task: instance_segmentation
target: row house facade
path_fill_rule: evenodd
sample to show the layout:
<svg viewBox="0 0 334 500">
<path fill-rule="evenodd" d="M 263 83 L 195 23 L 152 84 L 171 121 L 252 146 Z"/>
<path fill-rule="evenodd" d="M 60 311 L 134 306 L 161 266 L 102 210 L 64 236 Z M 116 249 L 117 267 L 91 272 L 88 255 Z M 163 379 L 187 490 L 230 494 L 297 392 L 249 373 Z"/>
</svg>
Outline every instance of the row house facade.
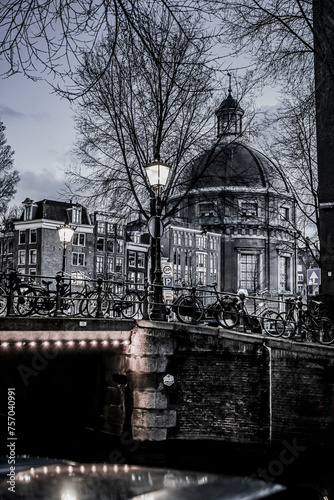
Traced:
<svg viewBox="0 0 334 500">
<path fill-rule="evenodd" d="M 47 199 L 37 202 L 27 198 L 23 203 L 23 209 L 21 218 L 13 223 L 14 228 L 13 235 L 13 263 L 20 273 L 27 275 L 47 276 L 54 277 L 56 273 L 62 270 L 63 254 L 63 249 L 57 229 L 66 223 L 76 229 L 70 244 L 66 250 L 65 273 L 70 274 L 74 273 L 92 276 L 94 273 L 92 256 L 94 252 L 94 238 L 93 227 L 87 210 L 82 206 L 77 204 L 55 201 Z"/>
<path fill-rule="evenodd" d="M 100 211 L 89 214 L 86 208 L 78 204 L 45 199 L 37 202 L 27 198 L 23 203 L 22 215 L 18 220 L 8 221 L 0 234 L 0 263 L 2 272 L 13 268 L 18 270 L 22 275 L 31 276 L 55 277 L 56 273 L 62 271 L 63 261 L 63 247 L 59 237 L 57 229 L 66 223 L 75 229 L 71 242 L 65 248 L 65 275 L 80 283 L 83 278 L 87 280 L 101 278 L 108 280 L 124 281 L 125 278 L 132 282 L 132 286 L 142 290 L 148 273 L 149 259 L 149 241 L 148 234 L 143 234 L 143 224 L 138 229 L 131 226 L 128 231 L 126 225 L 111 213 Z"/>
</svg>

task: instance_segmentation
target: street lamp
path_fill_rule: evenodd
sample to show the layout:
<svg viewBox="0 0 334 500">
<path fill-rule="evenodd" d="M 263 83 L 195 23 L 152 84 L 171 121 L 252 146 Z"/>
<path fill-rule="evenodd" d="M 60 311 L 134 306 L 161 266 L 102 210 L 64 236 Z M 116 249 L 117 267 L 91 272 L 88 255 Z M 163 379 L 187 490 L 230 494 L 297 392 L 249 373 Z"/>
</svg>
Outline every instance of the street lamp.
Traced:
<svg viewBox="0 0 334 500">
<path fill-rule="evenodd" d="M 151 236 L 151 248 L 152 264 L 154 261 L 154 276 L 153 283 L 154 299 L 151 314 L 152 320 L 165 321 L 167 317 L 166 307 L 163 300 L 163 285 L 161 263 L 161 237 L 163 233 L 163 227 L 161 221 L 161 205 L 160 188 L 166 185 L 168 175 L 171 167 L 157 159 L 155 161 L 147 165 L 145 168 L 150 185 L 154 192 L 153 202 L 151 205 L 151 217 L 149 223 L 149 229 Z"/>
<path fill-rule="evenodd" d="M 70 242 L 72 238 L 75 231 L 75 228 L 72 227 L 65 223 L 61 226 L 57 228 L 59 237 L 63 247 L 63 255 L 62 268 L 62 272 L 63 276 L 65 274 L 66 258 L 66 248 L 67 246 Z"/>
</svg>

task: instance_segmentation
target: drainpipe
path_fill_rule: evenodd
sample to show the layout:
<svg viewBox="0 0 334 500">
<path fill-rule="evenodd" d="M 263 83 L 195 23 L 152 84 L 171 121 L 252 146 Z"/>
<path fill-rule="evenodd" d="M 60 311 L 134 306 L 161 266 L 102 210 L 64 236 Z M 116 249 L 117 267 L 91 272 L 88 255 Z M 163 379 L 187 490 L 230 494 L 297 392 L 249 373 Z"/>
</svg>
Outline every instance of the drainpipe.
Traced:
<svg viewBox="0 0 334 500">
<path fill-rule="evenodd" d="M 269 443 L 273 442 L 272 441 L 272 360 L 271 349 L 270 347 L 266 345 L 265 341 L 263 341 L 263 345 L 267 350 L 269 354 L 269 362 L 268 366 L 269 370 Z"/>
</svg>

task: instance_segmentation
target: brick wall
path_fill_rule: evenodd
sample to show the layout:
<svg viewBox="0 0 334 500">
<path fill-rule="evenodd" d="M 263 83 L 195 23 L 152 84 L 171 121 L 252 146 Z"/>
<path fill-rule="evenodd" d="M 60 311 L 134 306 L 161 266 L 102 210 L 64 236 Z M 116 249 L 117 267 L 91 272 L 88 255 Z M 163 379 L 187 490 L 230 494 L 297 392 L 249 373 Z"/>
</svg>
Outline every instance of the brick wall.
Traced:
<svg viewBox="0 0 334 500">
<path fill-rule="evenodd" d="M 334 347 L 325 347 L 314 344 L 299 344 L 294 342 L 206 327 L 187 327 L 175 324 L 159 325 L 141 321 L 133 332 L 127 372 L 130 391 L 133 396 L 132 416 L 131 421 L 134 438 L 139 440 L 184 439 L 201 439 L 214 438 L 232 442 L 257 443 L 280 442 L 285 439 L 298 439 L 299 443 L 318 444 L 333 442 L 333 416 L 332 401 L 334 389 Z M 170 386 L 164 385 L 163 378 L 166 374 L 173 375 L 175 382 Z"/>
</svg>

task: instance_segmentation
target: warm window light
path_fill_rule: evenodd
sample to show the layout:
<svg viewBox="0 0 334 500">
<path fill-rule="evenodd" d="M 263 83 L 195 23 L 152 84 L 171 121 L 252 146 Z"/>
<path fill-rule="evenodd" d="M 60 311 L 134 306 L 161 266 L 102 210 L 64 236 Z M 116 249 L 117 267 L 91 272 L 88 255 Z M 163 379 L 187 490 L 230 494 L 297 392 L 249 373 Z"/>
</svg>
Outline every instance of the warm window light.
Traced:
<svg viewBox="0 0 334 500">
<path fill-rule="evenodd" d="M 148 178 L 151 187 L 162 187 L 166 184 L 168 176 L 170 170 L 170 166 L 160 161 L 156 160 L 155 161 L 145 166 L 145 168 Z"/>
<path fill-rule="evenodd" d="M 57 228 L 59 236 L 61 243 L 65 245 L 66 246 L 71 240 L 75 231 L 76 230 L 72 227 L 66 224 L 64 224 L 64 225 Z"/>
</svg>

